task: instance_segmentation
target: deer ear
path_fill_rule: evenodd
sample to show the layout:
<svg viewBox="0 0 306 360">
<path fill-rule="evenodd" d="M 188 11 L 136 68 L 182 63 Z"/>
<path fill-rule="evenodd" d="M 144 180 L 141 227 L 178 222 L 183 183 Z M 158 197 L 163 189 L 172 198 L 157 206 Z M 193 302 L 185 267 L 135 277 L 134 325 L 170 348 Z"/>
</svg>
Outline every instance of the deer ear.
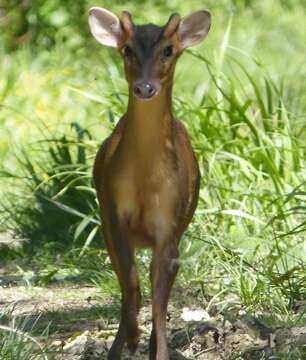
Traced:
<svg viewBox="0 0 306 360">
<path fill-rule="evenodd" d="M 94 7 L 89 10 L 89 25 L 91 32 L 97 41 L 103 45 L 113 47 L 117 47 L 123 38 L 123 32 L 119 18 L 111 12 L 103 8 Z"/>
<path fill-rule="evenodd" d="M 177 29 L 180 22 L 180 17 L 178 14 L 174 13 L 169 17 L 168 21 L 164 27 L 165 28 L 164 33 L 165 37 L 170 37 Z"/>
<path fill-rule="evenodd" d="M 208 11 L 202 10 L 203 11 L 198 11 L 191 14 L 183 18 L 180 22 L 178 29 L 178 34 L 181 45 L 184 48 L 186 48 L 197 44 L 203 40 L 209 32 L 211 24 L 211 16 Z"/>
</svg>

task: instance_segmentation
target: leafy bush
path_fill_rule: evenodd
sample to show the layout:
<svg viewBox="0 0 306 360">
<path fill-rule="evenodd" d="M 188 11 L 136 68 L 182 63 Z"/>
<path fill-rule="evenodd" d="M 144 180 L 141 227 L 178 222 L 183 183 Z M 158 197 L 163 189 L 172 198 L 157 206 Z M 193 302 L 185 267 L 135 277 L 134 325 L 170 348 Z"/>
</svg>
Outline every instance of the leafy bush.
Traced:
<svg viewBox="0 0 306 360">
<path fill-rule="evenodd" d="M 80 247 L 87 248 L 92 242 L 98 247 L 98 226 L 100 222 L 96 213 L 97 206 L 95 199 L 95 193 L 91 183 L 91 163 L 88 164 L 88 149 L 96 148 L 96 144 L 92 140 L 91 135 L 76 124 L 72 124 L 72 128 L 77 132 L 77 137 L 68 139 L 65 135 L 57 139 L 45 139 L 39 142 L 35 151 L 36 155 L 34 159 L 25 152 L 17 159 L 22 173 L 17 176 L 8 172 L 3 174 L 16 182 L 14 187 L 19 190 L 8 195 L 2 205 L 4 214 L 3 223 L 7 229 L 15 233 L 19 238 L 28 239 L 24 244 L 27 252 L 31 254 L 58 251 L 66 249 Z"/>
<path fill-rule="evenodd" d="M 85 1 L 79 0 L 68 0 L 64 1 L 56 0 L 47 1 L 41 0 L 28 1 L 16 0 L 0 0 L 0 8 L 2 13 L 1 22 L 4 29 L 6 29 L 4 34 L 6 47 L 10 49 L 15 49 L 20 45 L 27 43 L 49 47 L 57 41 L 64 41 L 72 46 L 76 46 L 81 44 L 87 32 L 87 22 L 86 18 L 87 12 L 87 5 Z"/>
<path fill-rule="evenodd" d="M 53 45 L 57 42 L 65 42 L 67 47 L 75 48 L 84 45 L 85 41 L 88 37 L 87 12 L 91 5 L 102 6 L 120 12 L 124 8 L 128 8 L 143 16 L 141 8 L 145 7 L 153 10 L 158 8 L 161 13 L 166 7 L 169 11 L 179 11 L 182 4 L 178 1 L 167 4 L 158 0 L 152 1 L 135 1 L 132 3 L 129 1 L 114 1 L 106 0 L 102 4 L 100 0 L 95 1 L 91 0 L 67 0 L 63 1 L 59 0 L 34 0 L 30 1 L 18 0 L 0 0 L 0 24 L 3 29 L 2 34 L 5 40 L 5 45 L 7 49 L 17 49 L 20 45 L 29 44 L 36 46 L 49 47 Z M 262 2 L 259 0 L 222 0 L 216 4 L 216 2 L 211 0 L 207 0 L 204 6 L 217 10 L 222 9 L 227 12 L 229 8 L 238 10 L 242 8 L 248 8 L 255 12 L 260 7 Z M 276 3 L 280 3 L 284 8 L 302 7 L 304 4 L 303 0 L 275 0 Z M 200 2 L 195 0 L 190 4 L 190 8 L 198 8 L 204 5 Z"/>
</svg>

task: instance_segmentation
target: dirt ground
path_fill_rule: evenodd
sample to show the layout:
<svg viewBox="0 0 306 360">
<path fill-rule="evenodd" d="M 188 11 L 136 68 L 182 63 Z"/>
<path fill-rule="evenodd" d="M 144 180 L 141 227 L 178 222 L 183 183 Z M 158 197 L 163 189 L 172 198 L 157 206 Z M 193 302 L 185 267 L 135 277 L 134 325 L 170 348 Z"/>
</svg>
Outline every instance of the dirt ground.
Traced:
<svg viewBox="0 0 306 360">
<path fill-rule="evenodd" d="M 114 301 L 102 299 L 96 288 L 73 285 L 53 284 L 52 286 L 42 287 L 20 285 L 18 279 L 13 276 L 0 276 L 0 311 L 2 315 L 0 322 L 8 325 L 11 317 L 17 318 L 22 327 L 22 331 L 30 331 L 38 336 L 39 341 L 44 342 L 39 336 L 47 327 L 49 334 L 47 342 L 52 351 L 47 354 L 50 359 L 63 360 L 89 360 L 106 359 L 107 353 L 115 336 L 119 320 L 119 303 Z M 272 328 L 268 327 L 256 317 L 246 314 L 242 309 L 237 309 L 224 313 L 221 309 L 210 307 L 208 312 L 203 308 L 203 304 L 197 303 L 191 292 L 180 289 L 175 289 L 169 306 L 168 317 L 168 334 L 172 360 L 195 359 L 204 360 L 221 360 L 244 359 L 248 360 L 271 359 L 306 359 L 303 354 L 306 349 L 306 327 L 294 326 L 287 328 Z M 139 317 L 139 323 L 141 331 L 141 337 L 139 348 L 133 358 L 125 352 L 124 359 L 148 359 L 148 342 L 151 326 L 151 311 L 150 304 L 146 304 L 142 307 Z"/>
</svg>

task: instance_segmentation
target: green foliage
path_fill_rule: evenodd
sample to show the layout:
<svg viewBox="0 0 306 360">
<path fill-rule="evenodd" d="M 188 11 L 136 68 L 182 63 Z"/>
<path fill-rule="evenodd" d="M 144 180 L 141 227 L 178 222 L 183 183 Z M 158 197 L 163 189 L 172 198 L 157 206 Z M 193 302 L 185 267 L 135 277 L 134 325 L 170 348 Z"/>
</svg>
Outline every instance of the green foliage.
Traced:
<svg viewBox="0 0 306 360">
<path fill-rule="evenodd" d="M 68 138 L 64 135 L 57 139 L 46 138 L 39 142 L 35 150 L 35 157 L 30 156 L 24 150 L 18 160 L 21 173 L 17 175 L 5 171 L 3 175 L 15 180 L 15 186 L 19 190 L 7 195 L 7 201 L 3 203 L 3 211 L 4 215 L 2 220 L 6 228 L 14 232 L 18 237 L 31 240 L 25 242 L 24 247 L 29 254 L 58 251 L 81 246 L 85 249 L 93 243 L 98 246 L 97 236 L 99 221 L 96 211 L 97 207 L 95 199 L 95 193 L 91 183 L 91 168 L 88 163 L 87 152 L 96 148 L 89 133 L 73 123 L 72 128 L 77 132 L 77 136 Z"/>
<path fill-rule="evenodd" d="M 0 25 L 3 30 L 2 34 L 6 48 L 10 50 L 14 50 L 26 44 L 48 48 L 59 42 L 65 43 L 65 46 L 74 49 L 82 45 L 88 40 L 87 15 L 89 7 L 93 5 L 98 5 L 120 12 L 123 8 L 127 8 L 134 13 L 144 16 L 141 9 L 146 8 L 152 13 L 156 9 L 161 13 L 166 9 L 169 11 L 174 11 L 183 6 L 179 1 L 170 2 L 168 4 L 159 0 L 149 1 L 104 1 L 96 0 L 95 2 L 91 0 L 47 0 L 49 1 L 39 0 L 24 1 L 22 0 L 0 0 Z M 255 13 L 262 7 L 261 0 L 222 0 L 217 3 L 211 0 L 207 0 L 204 6 L 214 9 L 224 9 L 238 12 L 244 9 L 248 9 Z M 274 2 L 283 7 L 284 11 L 305 5 L 304 0 L 275 0 Z M 203 7 L 202 3 L 197 0 L 189 2 L 190 9 L 195 8 Z"/>
<path fill-rule="evenodd" d="M 216 72 L 217 67 L 197 52 L 189 51 L 190 55 L 206 66 L 211 80 L 209 96 L 204 95 L 198 102 L 188 102 L 176 97 L 175 112 L 186 121 L 201 168 L 202 176 L 200 200 L 194 225 L 182 242 L 183 257 L 187 262 L 181 275 L 182 283 L 204 284 L 208 291 L 223 295 L 235 292 L 239 298 L 239 303 L 250 311 L 277 309 L 282 312 L 284 308 L 293 309 L 296 303 L 306 298 L 304 259 L 299 253 L 305 231 L 305 183 L 303 179 L 305 166 L 305 150 L 302 145 L 303 138 L 300 124 L 296 122 L 294 113 L 285 106 L 291 107 L 282 86 L 278 86 L 262 68 L 257 71 L 263 75 L 257 79 L 237 60 L 225 56 L 225 61 L 233 66 L 231 76 Z M 95 247 L 99 244 L 98 235 L 99 220 L 96 212 L 97 206 L 91 180 L 92 159 L 97 149 L 97 142 L 89 132 L 72 123 L 72 131 L 77 131 L 77 136 L 62 136 L 58 139 L 44 139 L 36 150 L 41 155 L 30 157 L 25 152 L 18 166 L 25 172 L 21 177 L 25 196 L 18 193 L 18 199 L 9 196 L 6 212 L 5 224 L 21 237 L 30 239 L 25 248 L 34 254 L 75 248 L 81 258 L 88 247 Z M 94 282 L 105 291 L 115 294 L 118 288 L 109 266 L 106 262 L 104 271 L 94 276 Z M 140 255 L 139 261 L 146 274 L 148 260 L 146 255 Z M 78 91 L 80 95 L 94 102 L 100 99 L 86 92 Z M 121 102 L 112 101 L 114 113 L 120 112 Z M 149 294 L 150 290 L 148 279 L 144 283 L 145 293 Z M 221 277 L 226 277 L 225 285 L 214 280 Z M 41 281 L 47 280 L 55 274 L 52 270 Z M 212 259 L 203 258 L 202 253 L 211 253 Z M 217 284 L 217 288 L 212 287 L 208 284 Z"/>
<path fill-rule="evenodd" d="M 68 0 L 64 1 L 56 0 L 47 1 L 41 0 L 28 1 L 14 0 L 1 0 L 0 4 L 3 14 L 1 20 L 1 24 L 6 30 L 4 34 L 5 44 L 8 49 L 15 49 L 19 46 L 29 43 L 35 45 L 49 47 L 57 41 L 61 41 L 65 42 L 67 46 L 75 47 L 81 45 L 87 32 L 86 9 L 86 2 L 78 0 Z"/>
<path fill-rule="evenodd" d="M 186 288 L 192 286 L 199 299 L 208 304 L 207 309 L 212 310 L 217 305 L 225 310 L 242 308 L 270 320 L 292 324 L 305 322 L 305 315 L 297 312 L 298 304 L 306 300 L 305 255 L 306 208 L 305 157 L 306 70 L 304 55 L 306 17 L 302 11 L 303 1 L 207 1 L 206 5 L 213 13 L 213 28 L 204 45 L 187 52 L 178 63 L 174 94 L 174 112 L 187 126 L 200 166 L 202 175 L 199 205 L 193 222 L 180 243 L 182 265 L 177 285 Z M 126 8 L 131 11 L 138 23 L 149 20 L 162 25 L 173 10 L 183 14 L 204 6 L 199 0 L 163 2 L 133 1 L 107 2 L 35 1 L 24 17 L 26 31 L 32 34 L 28 41 L 32 45 L 10 53 L 4 53 L 0 69 L 5 75 L 0 88 L 0 155 L 3 162 L 1 185 L 2 210 L 1 217 L 2 228 L 26 240 L 23 248 L 11 251 L 7 248 L 0 250 L 1 258 L 31 257 L 39 276 L 24 273 L 29 282 L 46 284 L 69 274 L 91 279 L 103 292 L 119 298 L 118 285 L 105 250 L 100 248 L 99 220 L 92 180 L 92 164 L 98 145 L 107 136 L 126 108 L 127 92 L 120 60 L 114 50 L 93 48 L 93 40 L 87 41 L 86 10 L 90 5 L 105 6 L 118 13 Z M 150 295 L 149 270 L 150 255 L 146 251 L 136 253 L 145 295 Z M 3 34 L 11 48 L 22 32 L 12 26 Z M 5 19 L 22 11 L 19 2 L 6 2 L 11 7 Z M 37 14 L 37 23 L 27 24 L 29 14 Z M 62 255 L 62 262 L 53 263 L 57 253 Z"/>
<path fill-rule="evenodd" d="M 36 323 L 31 322 L 30 319 L 26 318 L 20 322 L 16 318 L 11 316 L 12 309 L 2 309 L 3 311 L 0 315 L 1 324 L 6 317 L 11 317 L 11 319 L 8 325 L 0 325 L 0 356 L 1 360 L 30 360 L 35 359 L 44 360 L 48 360 L 45 347 L 30 333 L 34 331 Z M 41 334 L 41 338 L 47 338 L 48 333 L 48 329 L 44 329 L 46 330 Z"/>
</svg>

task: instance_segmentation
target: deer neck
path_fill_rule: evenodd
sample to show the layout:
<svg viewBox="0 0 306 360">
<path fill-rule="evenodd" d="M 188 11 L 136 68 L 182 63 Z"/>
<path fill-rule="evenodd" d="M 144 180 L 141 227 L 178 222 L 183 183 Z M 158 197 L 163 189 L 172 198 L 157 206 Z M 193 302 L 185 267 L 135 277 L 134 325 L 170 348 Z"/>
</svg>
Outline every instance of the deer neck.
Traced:
<svg viewBox="0 0 306 360">
<path fill-rule="evenodd" d="M 170 139 L 172 135 L 172 119 L 173 119 L 171 107 L 172 107 L 172 86 L 170 86 L 161 90 L 160 93 L 147 100 L 137 99 L 130 90 L 128 106 L 126 117 L 126 123 L 124 133 L 124 141 L 128 146 L 129 149 L 136 152 L 143 157 L 148 158 L 162 150 L 168 139 Z"/>
</svg>

